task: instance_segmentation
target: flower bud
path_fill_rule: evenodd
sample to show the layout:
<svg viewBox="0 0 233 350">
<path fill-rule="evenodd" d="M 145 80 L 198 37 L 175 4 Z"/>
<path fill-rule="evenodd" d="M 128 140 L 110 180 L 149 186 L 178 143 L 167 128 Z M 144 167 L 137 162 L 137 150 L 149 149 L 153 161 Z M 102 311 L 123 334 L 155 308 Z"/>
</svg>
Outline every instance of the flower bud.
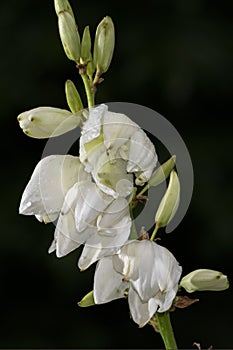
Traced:
<svg viewBox="0 0 233 350">
<path fill-rule="evenodd" d="M 155 217 L 155 221 L 158 227 L 163 227 L 167 225 L 171 220 L 174 216 L 179 204 L 180 194 L 180 185 L 179 180 L 177 174 L 173 169 L 170 175 L 170 177 L 169 184 L 165 194 L 161 201 Z"/>
<path fill-rule="evenodd" d="M 226 275 L 223 275 L 221 272 L 207 269 L 199 269 L 194 271 L 183 277 L 180 283 L 180 286 L 184 288 L 187 292 L 191 293 L 197 291 L 221 291 L 227 289 L 229 286 L 229 282 Z"/>
<path fill-rule="evenodd" d="M 31 137 L 36 138 L 47 138 L 61 135 L 75 128 L 79 125 L 80 121 L 80 115 L 75 115 L 66 110 L 50 107 L 39 107 L 22 113 L 17 118 L 22 129 L 24 133 Z"/>
<path fill-rule="evenodd" d="M 89 26 L 86 26 L 84 30 L 82 39 L 81 44 L 81 55 L 82 63 L 87 63 L 92 60 L 91 49 L 91 40 Z"/>
<path fill-rule="evenodd" d="M 149 186 L 157 186 L 161 183 L 167 178 L 174 167 L 175 165 L 176 157 L 174 154 L 169 160 L 164 163 L 152 174 L 150 179 L 148 182 Z"/>
<path fill-rule="evenodd" d="M 67 80 L 65 84 L 65 91 L 67 103 L 70 109 L 73 114 L 77 113 L 84 108 L 81 100 L 81 98 L 74 84 L 71 80 Z"/>
<path fill-rule="evenodd" d="M 92 290 L 91 292 L 90 292 L 84 296 L 82 300 L 77 304 L 81 307 L 86 307 L 90 306 L 95 305 L 94 297 L 93 292 Z"/>
<path fill-rule="evenodd" d="M 60 36 L 64 50 L 68 58 L 73 61 L 78 62 L 80 58 L 80 39 L 76 23 L 74 18 L 69 12 L 65 11 L 59 13 L 58 19 L 58 23 L 59 31 Z"/>
<path fill-rule="evenodd" d="M 112 59 L 115 42 L 114 23 L 113 25 L 112 19 L 108 16 L 106 16 L 99 24 L 96 31 L 94 46 L 94 63 L 96 67 L 98 72 L 103 73 L 105 73 L 108 69 L 110 65 Z"/>
<path fill-rule="evenodd" d="M 60 13 L 65 11 L 69 12 L 74 18 L 74 15 L 71 7 L 68 1 L 66 0 L 54 0 L 55 11 L 58 17 Z"/>
</svg>

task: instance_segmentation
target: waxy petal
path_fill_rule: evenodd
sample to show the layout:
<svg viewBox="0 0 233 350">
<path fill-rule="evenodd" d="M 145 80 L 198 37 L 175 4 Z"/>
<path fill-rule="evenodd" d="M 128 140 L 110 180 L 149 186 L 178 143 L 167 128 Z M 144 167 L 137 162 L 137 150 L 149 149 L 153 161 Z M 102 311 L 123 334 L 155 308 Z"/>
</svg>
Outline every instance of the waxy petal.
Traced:
<svg viewBox="0 0 233 350">
<path fill-rule="evenodd" d="M 154 146 L 145 133 L 142 129 L 137 130 L 132 136 L 130 140 L 129 161 L 128 159 L 127 170 L 128 172 L 132 172 L 139 173 L 137 176 L 136 183 L 138 185 L 142 185 L 149 180 L 157 162 L 157 157 Z"/>
<path fill-rule="evenodd" d="M 140 298 L 137 292 L 130 286 L 128 297 L 129 306 L 131 315 L 134 321 L 135 322 L 141 327 L 148 323 L 152 316 L 153 316 L 157 309 L 158 305 L 154 299 L 153 298 L 148 301 L 150 302 L 143 302 Z"/>
<path fill-rule="evenodd" d="M 45 216 L 47 222 L 54 220 L 60 211 L 64 200 L 65 195 L 68 190 L 78 179 L 79 169 L 84 166 L 80 162 L 78 157 L 74 157 L 69 155 L 51 155 L 41 160 L 37 165 L 28 184 L 25 189 L 22 197 L 19 210 L 20 214 L 29 215 L 37 215 L 39 220 L 43 219 Z"/>
<path fill-rule="evenodd" d="M 87 183 L 83 183 L 79 185 L 77 199 L 75 211 L 75 215 L 76 227 L 78 231 L 82 231 L 87 228 L 88 224 L 98 217 L 98 215 L 103 212 L 109 204 L 113 201 L 112 197 L 107 195 L 98 189 L 97 185 L 88 181 Z"/>
<path fill-rule="evenodd" d="M 90 266 L 91 264 L 104 257 L 115 253 L 119 248 L 121 246 L 125 243 L 129 236 L 131 227 L 131 219 L 126 199 L 120 198 L 121 199 L 114 200 L 105 211 L 105 213 L 99 216 L 97 220 L 97 231 L 87 239 L 86 243 L 79 261 L 78 265 L 81 270 L 84 270 Z"/>
<path fill-rule="evenodd" d="M 105 257 L 99 261 L 96 267 L 94 279 L 94 299 L 96 304 L 106 303 L 112 300 L 124 297 L 124 292 L 129 286 L 128 282 L 122 281 L 122 276 L 115 271 L 112 264 L 112 257 Z"/>
<path fill-rule="evenodd" d="M 128 141 L 135 132 L 139 130 L 139 126 L 124 114 L 111 112 L 107 110 L 103 118 L 103 128 L 104 144 L 108 151 L 115 155 L 118 149 Z"/>
</svg>

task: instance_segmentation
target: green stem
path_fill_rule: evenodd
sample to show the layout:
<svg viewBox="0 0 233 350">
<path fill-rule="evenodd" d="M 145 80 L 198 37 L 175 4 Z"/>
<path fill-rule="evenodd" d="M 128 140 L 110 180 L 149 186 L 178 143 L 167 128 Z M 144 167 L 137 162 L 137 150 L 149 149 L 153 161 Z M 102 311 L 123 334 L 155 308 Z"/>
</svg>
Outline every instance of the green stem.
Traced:
<svg viewBox="0 0 233 350">
<path fill-rule="evenodd" d="M 91 85 L 88 77 L 86 73 L 82 73 L 79 75 L 81 75 L 84 85 L 87 98 L 88 106 L 88 108 L 92 108 L 93 107 L 95 103 L 94 102 L 94 93 L 91 87 Z"/>
<path fill-rule="evenodd" d="M 156 225 L 152 234 L 150 240 L 153 241 L 159 228 L 159 227 L 156 223 Z"/>
<path fill-rule="evenodd" d="M 144 194 L 149 188 L 149 184 L 147 184 L 141 191 L 138 195 L 139 196 Z"/>
<path fill-rule="evenodd" d="M 156 317 L 158 324 L 159 331 L 162 337 L 165 347 L 166 350 L 176 350 L 178 349 L 171 324 L 169 311 L 167 311 L 163 313 L 156 313 Z"/>
</svg>

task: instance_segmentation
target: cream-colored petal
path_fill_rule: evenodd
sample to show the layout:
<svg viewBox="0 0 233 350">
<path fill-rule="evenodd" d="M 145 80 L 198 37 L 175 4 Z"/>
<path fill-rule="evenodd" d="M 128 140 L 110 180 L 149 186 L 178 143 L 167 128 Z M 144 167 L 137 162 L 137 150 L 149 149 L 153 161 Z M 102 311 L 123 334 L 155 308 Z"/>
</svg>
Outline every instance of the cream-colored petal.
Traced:
<svg viewBox="0 0 233 350">
<path fill-rule="evenodd" d="M 90 109 L 88 118 L 86 122 L 84 124 L 82 128 L 80 140 L 80 159 L 83 163 L 87 157 L 87 153 L 88 153 L 85 147 L 85 145 L 96 139 L 100 136 L 101 130 L 102 119 L 104 114 L 107 109 L 107 105 L 98 105 L 100 106 Z"/>
<path fill-rule="evenodd" d="M 116 253 L 120 246 L 122 246 L 127 240 L 130 233 L 131 223 L 131 219 L 128 210 L 128 206 L 125 208 L 126 210 L 117 211 L 119 204 L 120 208 L 121 206 L 119 202 L 123 202 L 124 200 L 123 198 L 115 201 L 106 209 L 106 212 L 103 216 L 97 225 L 98 230 L 88 238 L 85 245 L 81 256 L 79 260 L 79 267 L 83 270 L 89 267 L 93 263 L 102 258 L 109 255 Z"/>
<path fill-rule="evenodd" d="M 148 302 L 144 302 L 142 301 L 137 293 L 132 286 L 130 286 L 128 295 L 128 299 L 130 311 L 132 317 L 135 323 L 136 323 L 141 327 L 145 326 L 149 321 L 154 314 L 157 308 L 157 306 L 156 302 L 152 301 L 150 301 L 150 305 Z"/>
<path fill-rule="evenodd" d="M 149 180 L 157 162 L 157 157 L 154 146 L 145 133 L 142 129 L 138 129 L 132 136 L 130 140 L 129 161 L 128 159 L 127 170 L 129 172 L 139 173 L 137 174 L 136 185 L 142 185 Z"/>
<path fill-rule="evenodd" d="M 104 143 L 107 149 L 112 154 L 113 159 L 117 151 L 123 144 L 127 143 L 129 139 L 140 127 L 124 114 L 111 112 L 110 111 L 106 111 L 103 117 L 103 127 Z"/>
<path fill-rule="evenodd" d="M 79 232 L 83 231 L 87 227 L 89 223 L 96 219 L 99 214 L 103 212 L 109 204 L 113 201 L 112 197 L 107 195 L 98 189 L 97 185 L 93 183 L 89 182 L 83 183 L 80 184 L 78 189 L 77 204 L 76 202 L 75 215 L 76 227 Z"/>
<path fill-rule="evenodd" d="M 51 155 L 41 160 L 37 165 L 28 184 L 25 189 L 21 201 L 19 211 L 21 214 L 28 215 L 38 215 L 38 219 L 42 218 L 46 216 L 49 221 L 52 219 L 56 218 L 62 206 L 66 192 L 77 180 L 79 171 L 81 164 L 78 158 L 68 155 Z"/>
<path fill-rule="evenodd" d="M 124 297 L 124 292 L 129 286 L 127 282 L 122 282 L 122 276 L 115 271 L 112 264 L 112 257 L 107 257 L 102 259 L 98 263 L 96 267 L 94 279 L 94 299 L 96 304 L 106 303 L 113 300 Z"/>
<path fill-rule="evenodd" d="M 85 270 L 89 267 L 94 263 L 99 260 L 107 256 L 110 256 L 116 252 L 116 249 L 112 248 L 102 248 L 100 242 L 98 247 L 97 243 L 95 246 L 91 245 L 90 246 L 87 242 L 84 246 L 83 250 L 78 262 L 78 266 L 82 272 L 83 271 Z"/>
</svg>

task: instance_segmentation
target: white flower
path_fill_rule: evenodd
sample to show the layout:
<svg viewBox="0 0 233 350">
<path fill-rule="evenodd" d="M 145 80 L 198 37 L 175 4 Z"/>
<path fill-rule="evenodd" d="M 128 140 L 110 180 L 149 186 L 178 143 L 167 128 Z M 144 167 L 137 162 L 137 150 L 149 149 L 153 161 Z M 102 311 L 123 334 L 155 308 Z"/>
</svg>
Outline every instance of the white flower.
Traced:
<svg viewBox="0 0 233 350">
<path fill-rule="evenodd" d="M 69 155 L 53 155 L 45 158 L 40 161 L 36 167 L 28 184 L 22 196 L 19 212 L 25 215 L 35 215 L 38 220 L 47 223 L 58 219 L 54 236 L 54 240 L 48 252 L 56 250 L 57 257 L 62 257 L 77 248 L 82 244 L 86 244 L 79 261 L 79 267 L 84 270 L 100 258 L 116 251 L 129 237 L 131 226 L 131 221 L 127 199 L 120 197 L 115 199 L 100 190 L 96 184 L 92 182 L 91 175 L 85 172 L 84 167 L 78 157 L 74 157 Z"/>
<path fill-rule="evenodd" d="M 124 297 L 126 290 L 128 293 L 128 299 L 130 311 L 133 319 L 140 327 L 144 326 L 149 321 L 156 311 L 161 312 L 167 311 L 171 306 L 178 289 L 178 282 L 181 275 L 182 269 L 172 254 L 165 248 L 156 244 L 157 243 L 147 240 L 137 241 L 133 240 L 124 245 L 117 253 L 111 257 L 106 257 L 100 260 L 97 265 L 94 280 L 94 300 L 96 304 L 100 304 L 108 302 L 115 299 Z"/>
<path fill-rule="evenodd" d="M 132 192 L 132 177 L 130 173 L 136 174 L 136 185 L 142 185 L 148 181 L 157 162 L 157 157 L 154 146 L 142 129 L 124 114 L 111 112 L 106 105 L 103 104 L 90 110 L 89 116 L 82 129 L 82 135 L 80 139 L 80 160 L 85 166 L 85 170 L 91 173 L 95 181 L 104 192 L 115 197 L 124 193 L 126 197 Z M 119 169 L 113 184 L 107 182 L 110 173 L 116 173 L 115 168 Z M 123 180 L 120 184 L 119 179 Z M 115 188 L 118 183 L 118 189 Z"/>
</svg>

